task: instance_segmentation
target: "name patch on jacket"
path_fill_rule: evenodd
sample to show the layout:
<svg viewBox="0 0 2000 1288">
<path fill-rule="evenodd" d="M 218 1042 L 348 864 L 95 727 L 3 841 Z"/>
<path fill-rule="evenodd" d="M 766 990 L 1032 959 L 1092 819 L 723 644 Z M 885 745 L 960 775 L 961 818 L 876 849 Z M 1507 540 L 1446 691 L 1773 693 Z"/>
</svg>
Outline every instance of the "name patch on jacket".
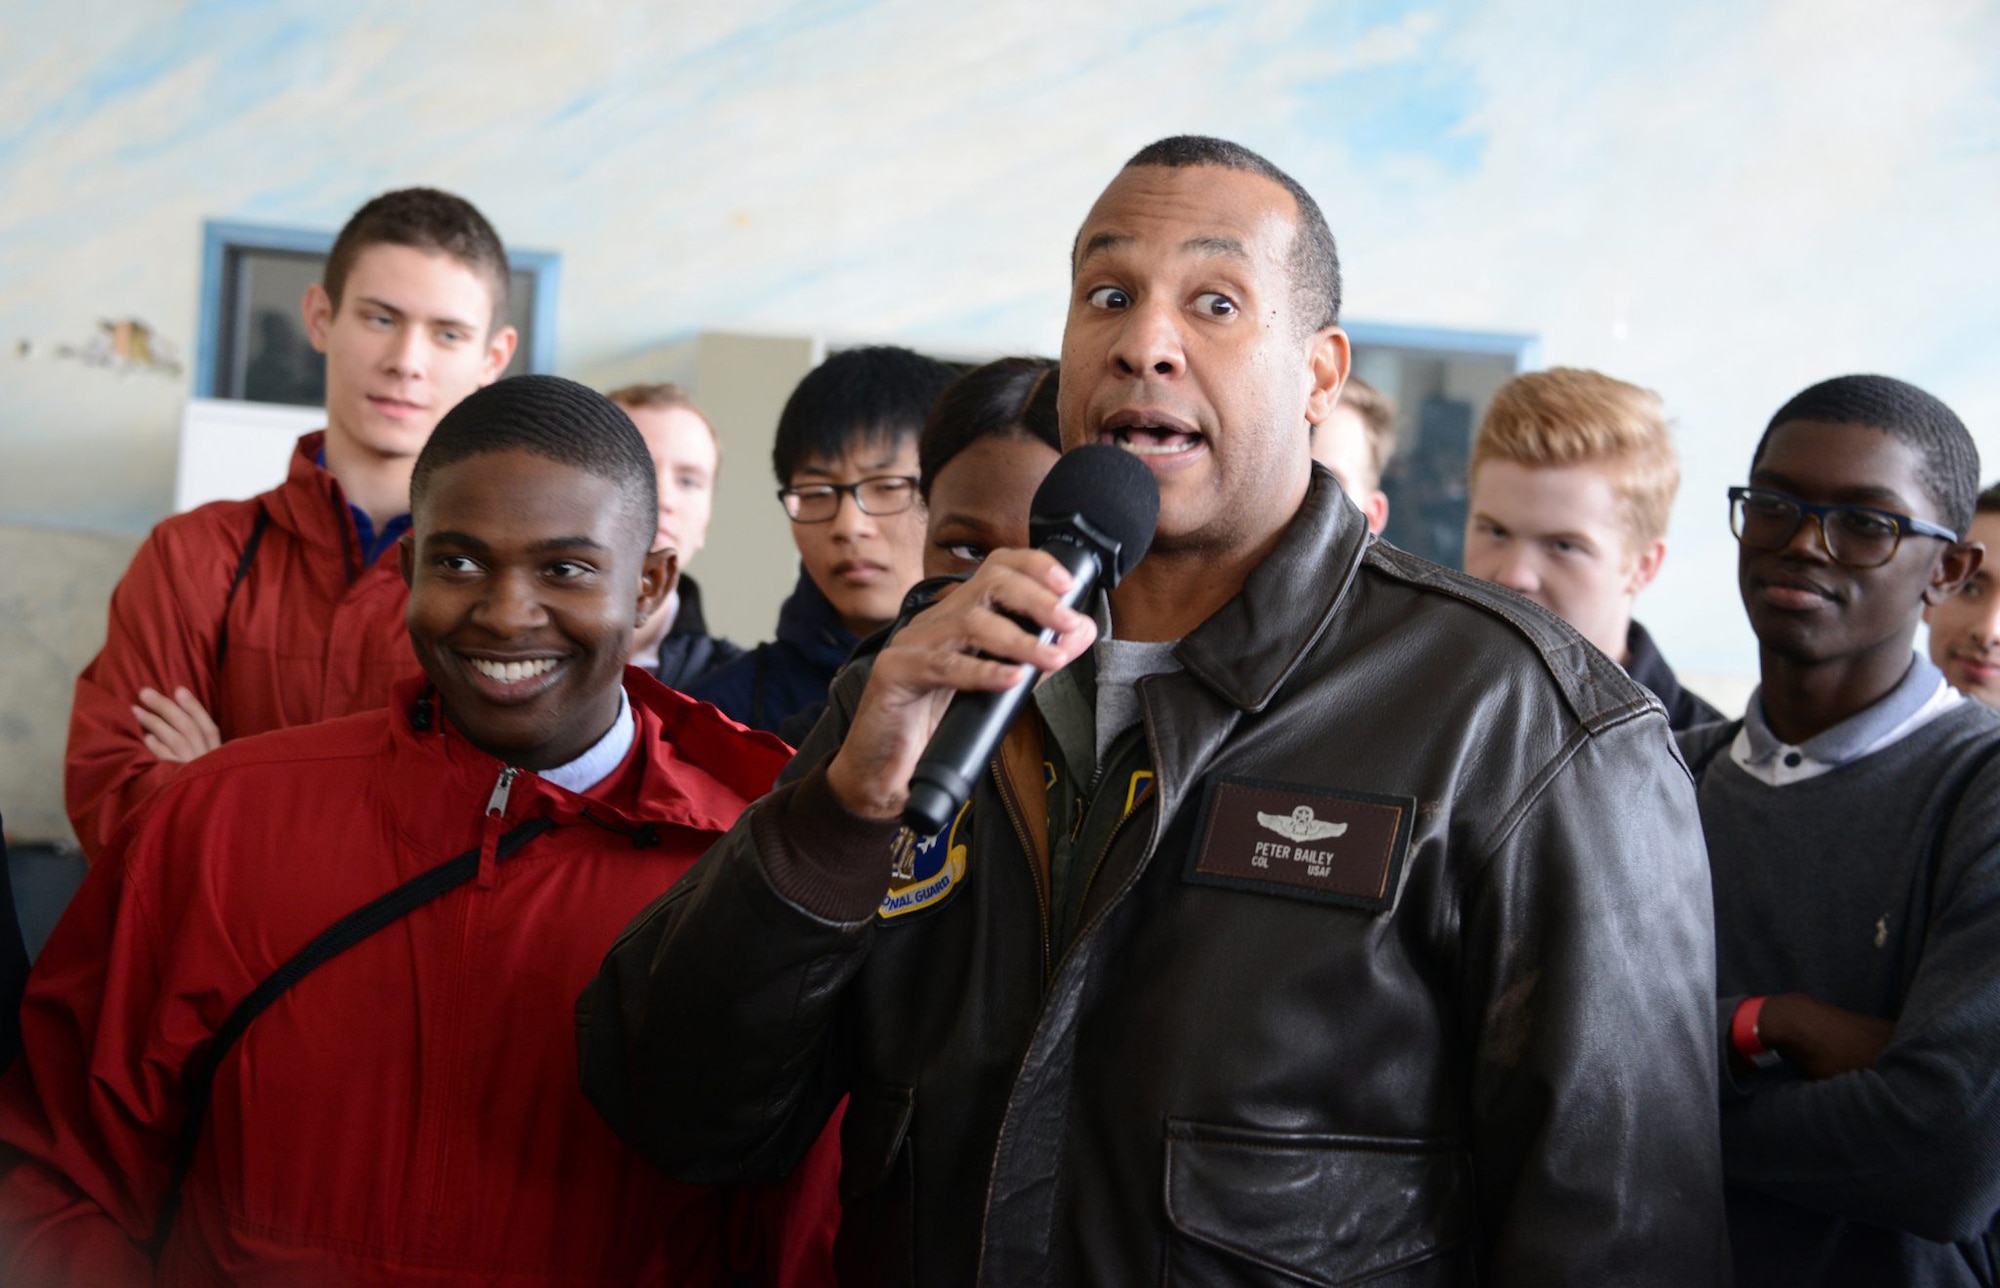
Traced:
<svg viewBox="0 0 2000 1288">
<path fill-rule="evenodd" d="M 969 831 L 962 840 L 971 801 L 966 802 L 945 831 L 929 837 L 918 837 L 906 828 L 899 832 L 892 854 L 891 885 L 877 913 L 883 919 L 893 919 L 940 903 L 956 886 L 966 873 Z"/>
<path fill-rule="evenodd" d="M 1331 903 L 1378 911 L 1389 906 L 1408 844 L 1415 810 L 1415 800 L 1245 778 L 1219 778 L 1210 783 L 1197 831 L 1198 841 L 1184 874 L 1190 882 Z"/>
</svg>

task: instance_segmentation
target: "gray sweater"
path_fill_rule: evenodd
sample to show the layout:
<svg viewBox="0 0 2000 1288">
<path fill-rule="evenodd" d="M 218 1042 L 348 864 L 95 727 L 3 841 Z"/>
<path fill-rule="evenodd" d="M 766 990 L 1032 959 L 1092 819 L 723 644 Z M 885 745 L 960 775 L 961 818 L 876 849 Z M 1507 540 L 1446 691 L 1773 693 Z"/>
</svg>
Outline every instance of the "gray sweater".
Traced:
<svg viewBox="0 0 2000 1288">
<path fill-rule="evenodd" d="M 2000 1208 L 2000 716 L 1968 701 L 1889 746 L 1810 780 L 1771 788 L 1745 772 L 1728 755 L 1736 724 L 1707 725 L 1679 736 L 1684 753 L 1699 773 L 1699 801 L 1714 887 L 1720 1023 L 1743 996 L 1797 991 L 1853 1011 L 1896 1020 L 1895 1037 L 1872 1069 L 1812 1083 L 1782 1066 L 1738 1079 L 1723 1071 L 1722 1135 L 1737 1282 L 1809 1285 L 1973 1285 L 1994 1283 L 1994 1215 Z"/>
</svg>

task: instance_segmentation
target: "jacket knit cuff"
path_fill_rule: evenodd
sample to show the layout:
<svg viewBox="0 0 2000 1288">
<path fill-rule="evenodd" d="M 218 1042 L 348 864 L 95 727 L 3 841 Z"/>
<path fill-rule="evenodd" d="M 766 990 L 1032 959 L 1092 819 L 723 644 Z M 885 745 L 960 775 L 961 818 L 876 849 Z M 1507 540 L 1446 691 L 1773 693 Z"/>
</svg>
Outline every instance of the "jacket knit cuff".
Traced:
<svg viewBox="0 0 2000 1288">
<path fill-rule="evenodd" d="M 900 826 L 896 820 L 876 820 L 851 813 L 830 788 L 823 764 L 792 785 L 774 792 L 752 816 L 752 833 L 769 882 L 782 897 L 815 916 L 831 922 L 852 923 L 866 920 L 879 906 L 888 889 L 893 844 Z"/>
</svg>

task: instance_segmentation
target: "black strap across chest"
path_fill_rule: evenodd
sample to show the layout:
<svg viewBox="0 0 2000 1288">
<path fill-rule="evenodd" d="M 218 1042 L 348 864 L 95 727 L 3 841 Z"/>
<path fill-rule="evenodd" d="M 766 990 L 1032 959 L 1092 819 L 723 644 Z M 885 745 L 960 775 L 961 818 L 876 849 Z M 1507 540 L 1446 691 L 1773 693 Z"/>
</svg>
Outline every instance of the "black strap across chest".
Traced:
<svg viewBox="0 0 2000 1288">
<path fill-rule="evenodd" d="M 155 1256 L 163 1247 L 178 1213 L 182 1190 L 200 1140 L 215 1079 L 224 1059 L 250 1024 L 288 990 L 321 965 L 434 900 L 471 880 L 479 870 L 480 848 L 475 846 L 340 918 L 256 986 L 235 1007 L 194 1064 L 187 1086 L 187 1113 L 177 1137 L 170 1180 L 151 1242 Z M 537 818 L 521 823 L 503 834 L 497 843 L 496 857 L 503 860 L 556 824 L 550 818 Z"/>
<path fill-rule="evenodd" d="M 213 672 L 219 684 L 223 664 L 227 654 L 229 633 L 229 613 L 234 601 L 252 566 L 259 546 L 269 523 L 269 512 L 260 504 L 257 509 L 252 528 L 241 554 L 225 597 L 218 629 Z"/>
</svg>

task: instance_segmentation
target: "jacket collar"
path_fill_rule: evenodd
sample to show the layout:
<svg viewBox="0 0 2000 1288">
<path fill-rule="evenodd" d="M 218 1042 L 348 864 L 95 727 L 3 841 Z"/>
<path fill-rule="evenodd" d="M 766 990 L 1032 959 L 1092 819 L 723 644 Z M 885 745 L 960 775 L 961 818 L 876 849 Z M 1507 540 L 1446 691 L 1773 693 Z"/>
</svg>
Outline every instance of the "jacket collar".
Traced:
<svg viewBox="0 0 2000 1288">
<path fill-rule="evenodd" d="M 837 612 L 802 566 L 794 590 L 782 606 L 776 632 L 776 638 L 797 648 L 817 664 L 834 671 L 844 664 L 860 641 L 841 621 Z"/>
<path fill-rule="evenodd" d="M 1325 468 L 1315 465 L 1306 498 L 1270 554 L 1250 572 L 1242 590 L 1183 640 L 1176 652 L 1184 667 L 1229 704 L 1245 712 L 1261 712 L 1328 627 L 1361 562 L 1369 540 L 1366 522 Z"/>
<path fill-rule="evenodd" d="M 361 552 L 346 498 L 335 476 L 317 463 L 324 449 L 325 430 L 304 434 L 297 442 L 284 484 L 263 495 L 262 501 L 273 522 L 309 548 L 340 555 L 347 563 L 351 581 L 360 571 Z"/>
<path fill-rule="evenodd" d="M 624 683 L 636 726 L 633 754 L 639 758 L 641 782 L 636 808 L 624 808 L 571 793 L 529 772 L 518 773 L 510 783 L 503 818 L 508 826 L 540 816 L 565 824 L 582 820 L 586 811 L 598 822 L 635 834 L 646 828 L 677 827 L 708 833 L 726 832 L 749 803 L 767 792 L 790 753 L 775 736 L 738 728 L 713 709 L 677 693 L 637 669 L 626 668 Z M 437 708 L 437 699 L 424 676 L 411 676 L 393 687 L 385 751 L 378 761 L 377 780 L 384 799 L 390 801 L 397 829 L 412 843 L 443 858 L 479 842 L 487 809 L 505 766 L 501 760 L 473 746 Z M 428 703 L 428 717 L 416 714 Z"/>
<path fill-rule="evenodd" d="M 1657 696 L 1670 713 L 1674 710 L 1682 690 L 1675 675 L 1644 627 L 1635 619 L 1629 623 L 1626 644 L 1627 661 L 1625 669 L 1632 678 Z"/>
</svg>

